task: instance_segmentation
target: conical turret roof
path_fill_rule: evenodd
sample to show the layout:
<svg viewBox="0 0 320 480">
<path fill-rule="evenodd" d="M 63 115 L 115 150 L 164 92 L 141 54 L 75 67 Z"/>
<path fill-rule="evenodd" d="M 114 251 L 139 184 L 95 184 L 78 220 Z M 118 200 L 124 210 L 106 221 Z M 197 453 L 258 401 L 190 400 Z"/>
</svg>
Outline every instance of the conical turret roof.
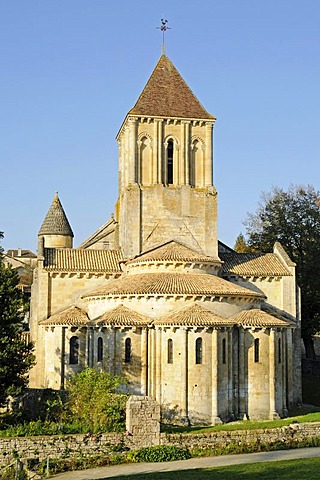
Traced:
<svg viewBox="0 0 320 480">
<path fill-rule="evenodd" d="M 55 235 L 74 236 L 70 225 L 61 203 L 57 191 L 46 216 L 40 228 L 38 235 Z"/>
<path fill-rule="evenodd" d="M 216 119 L 207 112 L 193 93 L 172 63 L 166 55 L 162 55 L 159 60 L 148 81 L 134 107 L 130 110 L 129 114 L 152 116 L 189 118 L 196 119 Z"/>
</svg>

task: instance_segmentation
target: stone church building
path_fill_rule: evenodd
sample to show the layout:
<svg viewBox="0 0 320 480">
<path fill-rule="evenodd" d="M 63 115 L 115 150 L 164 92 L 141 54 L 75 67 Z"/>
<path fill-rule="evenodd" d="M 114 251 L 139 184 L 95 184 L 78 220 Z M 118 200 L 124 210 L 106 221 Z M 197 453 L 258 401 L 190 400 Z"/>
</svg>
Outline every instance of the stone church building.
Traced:
<svg viewBox="0 0 320 480">
<path fill-rule="evenodd" d="M 274 418 L 287 415 L 288 408 L 301 401 L 299 296 L 296 283 L 295 266 L 279 243 L 275 244 L 273 253 L 239 254 L 217 240 L 217 192 L 213 184 L 213 129 L 216 119 L 205 110 L 167 56 L 162 54 L 139 98 L 124 120 L 117 136 L 119 151 L 119 193 L 114 215 L 77 248 L 73 248 L 73 233 L 57 193 L 38 232 L 38 252 L 31 299 L 31 337 L 35 342 L 37 363 L 30 375 L 30 387 L 64 389 L 71 374 L 90 366 L 126 377 L 128 393 L 150 396 L 160 403 L 163 419 L 197 423 L 214 424 L 236 418 Z"/>
</svg>

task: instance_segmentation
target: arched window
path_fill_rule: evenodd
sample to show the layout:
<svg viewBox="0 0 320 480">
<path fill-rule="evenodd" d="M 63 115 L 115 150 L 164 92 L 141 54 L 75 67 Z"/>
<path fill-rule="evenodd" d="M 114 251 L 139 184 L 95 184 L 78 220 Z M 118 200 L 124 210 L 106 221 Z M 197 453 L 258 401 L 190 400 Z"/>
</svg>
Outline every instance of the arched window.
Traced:
<svg viewBox="0 0 320 480">
<path fill-rule="evenodd" d="M 131 340 L 130 338 L 126 338 L 125 343 L 125 363 L 130 363 L 131 361 Z"/>
<path fill-rule="evenodd" d="M 167 346 L 167 362 L 168 364 L 172 364 L 173 362 L 173 341 L 172 339 L 168 339 Z"/>
<path fill-rule="evenodd" d="M 281 338 L 279 338 L 278 341 L 278 363 L 280 364 L 282 361 L 282 355 L 281 342 Z"/>
<path fill-rule="evenodd" d="M 254 341 L 254 362 L 257 363 L 259 362 L 259 358 L 260 354 L 259 349 L 260 351 L 260 343 L 258 338 L 257 337 Z"/>
<path fill-rule="evenodd" d="M 198 337 L 195 344 L 195 350 L 196 364 L 202 364 L 202 338 Z"/>
<path fill-rule="evenodd" d="M 79 364 L 79 340 L 77 336 L 72 336 L 70 339 L 70 353 L 69 362 L 72 366 L 73 365 Z"/>
<path fill-rule="evenodd" d="M 203 147 L 203 143 L 196 139 L 192 142 L 191 159 L 190 178 L 190 182 L 191 186 L 196 187 L 204 187 L 204 168 Z"/>
<path fill-rule="evenodd" d="M 226 364 L 226 340 L 227 339 L 223 338 L 222 343 L 222 363 L 225 364 Z"/>
<path fill-rule="evenodd" d="M 152 151 L 150 141 L 146 136 L 141 139 L 140 152 L 140 183 L 144 185 L 147 184 L 147 185 L 152 183 Z"/>
<path fill-rule="evenodd" d="M 100 336 L 98 339 L 97 346 L 97 360 L 98 362 L 102 362 L 103 360 L 103 340 Z"/>
<path fill-rule="evenodd" d="M 172 140 L 169 140 L 167 144 L 167 184 L 173 184 L 173 161 L 174 149 L 174 145 Z"/>
</svg>

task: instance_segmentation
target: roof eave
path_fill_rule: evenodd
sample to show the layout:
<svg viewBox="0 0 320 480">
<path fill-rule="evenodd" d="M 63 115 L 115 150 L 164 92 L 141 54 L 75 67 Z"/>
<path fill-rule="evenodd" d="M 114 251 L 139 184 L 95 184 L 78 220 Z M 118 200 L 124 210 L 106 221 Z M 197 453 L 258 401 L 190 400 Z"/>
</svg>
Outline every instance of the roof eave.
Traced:
<svg viewBox="0 0 320 480">
<path fill-rule="evenodd" d="M 134 114 L 133 109 L 128 112 L 128 113 L 123 121 L 119 130 L 115 138 L 118 141 L 129 116 L 131 117 L 140 118 L 146 118 L 165 119 L 180 120 L 184 121 L 185 120 L 196 121 L 211 122 L 214 124 L 217 118 L 209 114 L 209 116 L 208 117 L 198 118 L 192 117 L 172 116 L 150 115 L 135 113 Z"/>
</svg>

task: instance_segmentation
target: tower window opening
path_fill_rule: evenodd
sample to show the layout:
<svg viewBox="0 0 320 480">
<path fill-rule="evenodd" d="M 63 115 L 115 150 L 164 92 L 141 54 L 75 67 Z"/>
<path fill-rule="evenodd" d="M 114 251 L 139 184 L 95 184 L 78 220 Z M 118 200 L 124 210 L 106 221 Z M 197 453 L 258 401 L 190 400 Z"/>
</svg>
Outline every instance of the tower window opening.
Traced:
<svg viewBox="0 0 320 480">
<path fill-rule="evenodd" d="M 128 337 L 125 341 L 125 363 L 130 363 L 131 361 L 131 339 L 129 338 Z"/>
<path fill-rule="evenodd" d="M 97 360 L 98 362 L 102 362 L 103 358 L 103 340 L 100 336 L 98 339 L 97 346 Z"/>
<path fill-rule="evenodd" d="M 173 340 L 171 339 L 168 340 L 167 349 L 167 363 L 169 364 L 173 364 Z"/>
<path fill-rule="evenodd" d="M 173 184 L 173 158 L 174 148 L 173 141 L 171 140 L 168 141 L 167 150 L 167 184 Z"/>
<path fill-rule="evenodd" d="M 257 363 L 260 361 L 260 343 L 258 338 L 257 337 L 254 341 L 254 362 Z"/>
<path fill-rule="evenodd" d="M 200 338 L 197 338 L 195 346 L 196 347 L 195 351 L 196 355 L 196 364 L 202 364 L 202 349 L 203 351 L 202 344 L 202 338 L 198 337 Z"/>
<path fill-rule="evenodd" d="M 70 339 L 70 354 L 69 361 L 70 365 L 75 365 L 79 364 L 79 340 L 77 336 L 72 336 Z"/>
</svg>

